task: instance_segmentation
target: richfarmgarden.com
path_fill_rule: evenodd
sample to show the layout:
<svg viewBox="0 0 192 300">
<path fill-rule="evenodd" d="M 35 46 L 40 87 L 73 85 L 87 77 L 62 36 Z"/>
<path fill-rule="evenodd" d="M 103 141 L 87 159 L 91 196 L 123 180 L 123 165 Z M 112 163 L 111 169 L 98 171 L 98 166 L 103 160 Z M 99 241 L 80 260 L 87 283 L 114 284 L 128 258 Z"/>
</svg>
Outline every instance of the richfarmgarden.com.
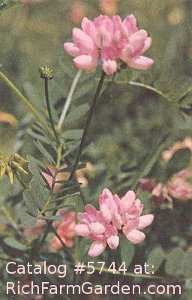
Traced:
<svg viewBox="0 0 192 300">
<path fill-rule="evenodd" d="M 20 281 L 15 282 L 7 282 L 7 295 L 18 295 L 22 294 L 27 295 L 42 295 L 46 294 L 57 295 L 83 295 L 81 294 L 87 295 L 91 294 L 102 295 L 148 295 L 146 294 L 153 295 L 181 295 L 182 289 L 180 285 L 153 285 L 155 284 L 150 285 L 143 291 L 140 285 L 121 285 L 119 280 L 114 285 L 107 284 L 109 285 L 94 285 L 90 282 L 85 282 L 81 285 L 72 285 L 74 284 L 66 285 L 55 285 L 48 282 L 42 282 L 41 284 L 37 284 L 32 281 L 28 284 L 23 285 Z"/>
</svg>

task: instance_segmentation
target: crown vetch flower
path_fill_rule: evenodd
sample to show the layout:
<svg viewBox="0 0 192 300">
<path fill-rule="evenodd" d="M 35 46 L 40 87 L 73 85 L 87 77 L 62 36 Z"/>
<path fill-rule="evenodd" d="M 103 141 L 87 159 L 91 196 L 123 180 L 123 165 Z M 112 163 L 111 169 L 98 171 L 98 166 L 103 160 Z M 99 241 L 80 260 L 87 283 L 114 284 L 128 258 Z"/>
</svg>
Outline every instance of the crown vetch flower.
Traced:
<svg viewBox="0 0 192 300">
<path fill-rule="evenodd" d="M 102 62 L 102 67 L 106 74 L 111 75 L 117 71 L 117 61 L 120 60 L 127 64 L 131 68 L 139 70 L 148 70 L 153 65 L 153 59 L 143 56 L 143 53 L 149 49 L 153 40 L 148 36 L 147 31 L 141 29 L 140 31 L 137 26 L 137 21 L 133 15 L 127 16 L 123 22 L 118 15 L 114 16 L 111 18 L 102 14 L 101 16 L 97 17 L 92 21 L 85 17 L 83 19 L 81 25 L 82 29 L 76 28 L 73 29 L 73 39 L 74 43 L 65 43 L 64 48 L 68 54 L 74 57 L 74 64 L 81 70 L 90 72 L 95 70 L 100 59 Z"/>
<path fill-rule="evenodd" d="M 113 195 L 108 189 L 104 189 L 102 193 L 99 198 L 99 212 L 91 205 L 86 205 L 85 209 L 85 213 L 79 213 L 78 217 L 80 224 L 76 225 L 75 230 L 76 234 L 86 238 L 90 238 L 94 240 L 89 250 L 88 254 L 91 256 L 97 256 L 101 254 L 105 249 L 107 245 L 112 249 L 116 249 L 119 244 L 119 239 L 118 234 L 120 230 L 124 233 L 128 240 L 135 244 L 142 242 L 145 238 L 145 234 L 141 231 L 152 223 L 154 218 L 152 214 L 141 216 L 143 210 L 143 206 L 138 198 L 137 200 L 134 191 L 128 191 L 125 196 L 120 199 L 117 195 Z"/>
<path fill-rule="evenodd" d="M 79 213 L 77 216 L 81 224 L 79 224 L 75 226 L 75 230 L 76 234 L 81 236 L 84 237 L 93 239 L 94 241 L 91 246 L 89 250 L 88 254 L 93 257 L 100 255 L 105 249 L 107 245 L 108 244 L 111 249 L 115 249 L 118 247 L 119 243 L 119 237 L 117 236 L 118 232 L 117 227 L 112 224 L 108 222 L 105 221 L 102 217 L 101 213 L 95 209 L 92 205 L 89 204 L 85 206 L 85 213 Z"/>
<path fill-rule="evenodd" d="M 142 189 L 151 192 L 152 198 L 151 196 L 151 200 L 155 205 L 157 207 L 158 207 L 167 200 L 171 203 L 172 203 L 172 199 L 174 199 L 187 200 L 192 199 L 192 184 L 188 181 L 192 176 L 192 170 L 191 168 L 187 168 L 180 171 L 174 174 L 170 180 L 165 184 L 155 182 L 153 179 L 148 178 L 144 178 L 140 179 L 140 185 Z"/>
<path fill-rule="evenodd" d="M 56 230 L 58 234 L 62 240 L 66 247 L 72 247 L 74 243 L 75 232 L 74 230 L 76 223 L 76 216 L 74 212 L 70 211 L 64 212 L 60 211 L 59 210 L 58 215 L 63 217 L 63 220 L 59 222 L 56 226 Z M 58 250 L 63 247 L 63 246 L 59 239 L 56 236 L 51 240 L 49 245 L 51 249 L 56 250 Z"/>
</svg>

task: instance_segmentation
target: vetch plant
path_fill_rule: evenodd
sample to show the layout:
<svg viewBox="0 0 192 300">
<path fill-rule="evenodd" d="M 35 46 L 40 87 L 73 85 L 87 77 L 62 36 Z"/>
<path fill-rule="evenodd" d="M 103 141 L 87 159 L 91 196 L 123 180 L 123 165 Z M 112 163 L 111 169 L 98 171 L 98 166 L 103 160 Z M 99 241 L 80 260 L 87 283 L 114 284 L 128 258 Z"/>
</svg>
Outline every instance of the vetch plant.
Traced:
<svg viewBox="0 0 192 300">
<path fill-rule="evenodd" d="M 153 60 L 142 55 L 145 52 L 150 48 L 152 41 L 145 30 L 139 30 L 137 26 L 137 21 L 133 15 L 129 15 L 122 21 L 119 16 L 114 16 L 110 18 L 107 16 L 102 15 L 91 21 L 87 18 L 83 18 L 81 25 L 82 29 L 76 28 L 73 29 L 73 37 L 74 43 L 65 43 L 64 47 L 68 54 L 75 58 L 73 60 L 77 68 L 84 71 L 91 72 L 95 70 L 100 59 L 102 62 L 102 68 L 106 74 L 111 75 L 117 71 L 117 62 L 120 61 L 124 62 L 129 67 L 138 70 L 149 70 L 153 64 Z"/>
<path fill-rule="evenodd" d="M 67 92 L 63 92 L 63 81 L 61 86 L 62 96 L 58 95 L 60 91 L 58 73 L 45 65 L 39 68 L 40 81 L 45 99 L 40 99 L 34 95 L 33 85 L 25 83 L 23 94 L 1 69 L 0 74 L 1 84 L 7 86 L 28 112 L 24 119 L 19 121 L 11 154 L 0 154 L 0 205 L 0 212 L 3 219 L 2 245 L 0 249 L 1 267 L 11 259 L 14 250 L 14 259 L 24 264 L 28 261 L 33 264 L 43 261 L 57 264 L 65 262 L 72 272 L 77 262 L 86 261 L 92 257 L 97 257 L 110 265 L 112 258 L 118 266 L 126 263 L 127 271 L 122 276 L 129 276 L 132 281 L 152 280 L 169 280 L 177 282 L 186 280 L 185 269 L 191 275 L 187 261 L 192 261 L 190 239 L 189 212 L 187 206 L 192 197 L 191 176 L 191 137 L 179 143 L 165 152 L 171 140 L 171 131 L 161 134 L 159 139 L 155 136 L 156 150 L 152 141 L 150 145 L 141 144 L 141 135 L 136 131 L 138 123 L 147 137 L 150 120 L 145 110 L 146 100 L 144 96 L 152 95 L 157 108 L 161 97 L 169 101 L 174 100 L 174 108 L 179 110 L 183 99 L 192 91 L 191 86 L 173 97 L 169 92 L 161 91 L 157 85 L 152 86 L 143 82 L 139 74 L 150 69 L 155 61 L 144 54 L 151 46 L 152 40 L 147 31 L 138 27 L 136 18 L 131 14 L 122 20 L 118 15 L 110 17 L 101 15 L 91 20 L 84 16 L 80 28 L 74 28 L 72 32 L 73 42 L 65 42 L 64 47 L 77 69 L 76 76 L 65 60 L 63 73 L 73 75 L 64 83 L 72 82 Z M 155 277 L 150 274 L 134 274 L 133 269 L 137 259 L 139 264 L 149 263 L 159 274 Z M 181 211 L 187 220 L 180 226 L 177 208 L 181 202 L 167 206 L 160 206 L 165 199 L 178 198 L 189 201 L 182 203 Z M 140 109 L 135 104 L 135 97 L 143 88 L 146 93 L 141 94 Z M 102 124 L 98 124 L 89 130 L 95 115 L 98 123 L 102 118 Z M 155 119 L 155 129 L 160 124 L 154 110 L 150 110 Z M 34 276 L 26 276 L 20 281 L 27 282 L 34 280 Z M 147 116 L 146 122 L 140 121 L 143 110 Z M 76 282 L 78 278 L 70 274 L 68 281 Z M 44 279 L 60 284 L 58 278 L 48 278 Z M 131 98 L 126 103 L 129 87 Z M 156 201 L 156 206 L 151 205 L 151 198 Z M 182 234 L 185 230 L 186 238 L 182 240 Z M 176 264 L 183 260 L 182 268 Z M 106 269 L 102 269 L 105 274 L 111 273 Z M 125 114 L 121 121 L 120 111 Z M 180 150 L 184 151 L 180 155 L 175 157 Z M 111 129 L 111 121 L 116 123 Z M 30 154 L 25 154 L 29 152 L 28 143 L 30 143 Z M 120 91 L 125 84 L 126 90 Z M 111 103 L 113 98 L 117 104 Z M 162 153 L 166 159 L 162 161 Z M 173 247 L 175 252 L 171 255 Z"/>
<path fill-rule="evenodd" d="M 113 195 L 108 189 L 105 189 L 99 198 L 99 211 L 96 210 L 92 205 L 88 205 L 85 207 L 86 211 L 85 213 L 78 213 L 78 219 L 83 224 L 75 225 L 75 231 L 78 235 L 89 238 L 93 239 L 94 243 L 92 244 L 88 253 L 91 256 L 97 256 L 101 254 L 105 249 L 107 245 L 112 249 L 116 249 L 119 244 L 119 240 L 118 231 L 122 230 L 128 240 L 134 244 L 141 243 L 145 238 L 144 232 L 139 231 L 150 225 L 153 221 L 154 216 L 151 214 L 141 216 L 143 210 L 143 206 L 133 191 L 128 191 L 121 200 L 117 195 Z"/>
</svg>

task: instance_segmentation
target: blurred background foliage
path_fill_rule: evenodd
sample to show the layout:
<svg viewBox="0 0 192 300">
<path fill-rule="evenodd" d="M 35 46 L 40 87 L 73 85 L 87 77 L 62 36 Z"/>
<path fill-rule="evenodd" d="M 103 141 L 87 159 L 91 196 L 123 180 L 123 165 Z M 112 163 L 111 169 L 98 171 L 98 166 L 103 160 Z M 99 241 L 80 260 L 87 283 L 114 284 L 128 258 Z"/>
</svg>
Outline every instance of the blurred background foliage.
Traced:
<svg viewBox="0 0 192 300">
<path fill-rule="evenodd" d="M 98 104 L 88 137 L 88 146 L 84 152 L 84 159 L 93 162 L 94 171 L 90 179 L 89 189 L 85 189 L 85 194 L 92 203 L 96 202 L 97 196 L 105 186 L 111 186 L 113 191 L 121 194 L 130 187 L 129 178 L 126 174 L 132 168 L 140 166 L 147 156 L 153 155 L 161 142 L 167 136 L 166 145 L 167 149 L 175 141 L 192 135 L 192 92 L 184 93 L 191 87 L 192 67 L 192 1 L 188 0 L 129 0 L 109 1 L 108 7 L 104 5 L 104 1 L 94 0 L 77 0 L 23 0 L 21 1 L 0 1 L 0 16 L 1 24 L 0 39 L 1 43 L 0 52 L 0 67 L 13 81 L 20 90 L 38 107 L 42 107 L 44 96 L 42 81 L 39 76 L 38 70 L 41 65 L 49 65 L 54 71 L 54 79 L 50 82 L 51 99 L 59 112 L 65 100 L 68 91 L 76 72 L 71 60 L 63 50 L 63 42 L 71 40 L 71 31 L 74 26 L 78 27 L 83 16 L 92 18 L 100 14 L 107 14 L 112 15 L 117 13 L 124 17 L 129 14 L 134 14 L 139 22 L 139 27 L 147 30 L 152 38 L 153 43 L 148 55 L 154 59 L 155 63 L 151 71 L 142 73 L 126 70 L 116 76 L 114 80 L 103 94 Z M 157 211 L 157 219 L 149 239 L 158 248 L 161 240 L 161 246 L 169 249 L 174 246 L 191 248 L 191 202 L 176 202 L 174 212 L 166 208 L 161 214 Z M 26 115 L 25 109 L 18 101 L 16 96 L 0 81 L 0 132 L 1 138 L 0 153 L 12 153 L 20 126 L 25 121 Z M 74 100 L 74 105 L 90 102 L 99 73 L 92 75 L 82 75 Z M 152 85 L 156 87 L 174 99 L 179 98 L 179 101 L 168 101 L 150 90 L 130 85 L 130 80 Z M 35 150 L 30 138 L 26 134 L 22 151 L 24 155 L 31 154 L 35 155 Z M 83 128 L 84 117 L 72 124 L 71 128 Z M 149 195 L 143 193 L 141 199 L 146 201 L 146 210 L 150 210 Z M 191 293 L 187 292 L 180 298 L 168 297 L 168 299 L 191 299 Z M 137 247 L 137 257 L 139 257 L 143 248 Z M 158 171 L 153 169 L 151 176 L 158 176 Z M 149 254 L 148 243 L 144 248 Z M 6 228 L 2 224 L 2 232 Z M 174 222 L 169 223 L 170 217 Z"/>
</svg>

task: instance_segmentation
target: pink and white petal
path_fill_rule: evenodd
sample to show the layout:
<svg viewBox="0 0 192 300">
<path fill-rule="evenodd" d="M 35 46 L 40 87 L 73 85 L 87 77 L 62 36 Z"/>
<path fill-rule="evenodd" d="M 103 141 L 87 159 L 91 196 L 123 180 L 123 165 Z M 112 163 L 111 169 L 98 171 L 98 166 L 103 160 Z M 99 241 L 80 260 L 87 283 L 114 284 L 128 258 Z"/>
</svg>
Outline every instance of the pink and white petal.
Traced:
<svg viewBox="0 0 192 300">
<path fill-rule="evenodd" d="M 73 31 L 73 39 L 75 43 L 80 50 L 82 54 L 91 54 L 95 49 L 95 47 L 92 38 L 81 30 L 82 29 L 76 28 L 74 28 Z"/>
<path fill-rule="evenodd" d="M 89 224 L 89 219 L 88 221 L 87 214 L 85 213 L 77 213 L 77 218 L 80 222 L 85 224 Z"/>
<path fill-rule="evenodd" d="M 90 235 L 90 231 L 88 226 L 85 224 L 77 224 L 74 228 L 75 233 L 80 236 L 84 237 L 88 237 Z"/>
<path fill-rule="evenodd" d="M 126 238 L 131 242 L 134 244 L 138 244 L 144 241 L 145 237 L 145 234 L 142 232 L 138 230 L 133 230 L 129 232 L 130 233 L 125 234 Z"/>
<path fill-rule="evenodd" d="M 97 43 L 97 31 L 93 22 L 86 17 L 85 16 L 82 20 L 81 26 L 84 32 L 91 37 L 95 44 Z"/>
<path fill-rule="evenodd" d="M 102 242 L 96 241 L 93 243 L 92 244 L 88 252 L 88 255 L 92 257 L 96 257 L 98 256 L 105 250 L 106 246 L 106 242 Z"/>
<path fill-rule="evenodd" d="M 89 225 L 90 233 L 94 235 L 101 234 L 103 234 L 105 232 L 105 228 L 102 224 L 98 222 L 93 222 L 95 223 L 92 223 Z"/>
<path fill-rule="evenodd" d="M 123 49 L 120 57 L 122 61 L 125 61 L 123 62 L 127 63 L 131 60 L 134 53 L 134 50 L 128 43 Z"/>
<path fill-rule="evenodd" d="M 137 26 L 137 22 L 135 17 L 133 16 L 135 15 L 130 15 L 126 17 L 123 22 L 125 32 L 128 37 L 129 35 L 134 33 L 138 30 Z"/>
<path fill-rule="evenodd" d="M 117 70 L 117 65 L 116 61 L 112 60 L 106 60 L 108 61 L 104 61 L 103 64 L 103 68 L 104 72 L 108 75 L 113 75 Z"/>
<path fill-rule="evenodd" d="M 107 243 L 111 249 L 116 249 L 119 245 L 119 237 L 116 235 L 115 237 L 114 235 L 112 236 L 107 239 Z"/>
<path fill-rule="evenodd" d="M 132 231 L 133 230 L 137 229 L 139 225 L 139 218 L 131 220 L 128 220 L 123 228 L 123 232 L 125 235 Z"/>
<path fill-rule="evenodd" d="M 120 201 L 120 207 L 122 212 L 128 212 L 128 211 L 130 208 L 134 203 L 136 196 L 134 192 L 135 191 L 131 191 L 131 190 L 129 191 L 124 195 Z"/>
<path fill-rule="evenodd" d="M 141 52 L 142 55 L 144 52 L 145 52 L 151 47 L 152 41 L 151 37 L 149 37 L 145 40 L 144 45 L 144 46 Z"/>
<path fill-rule="evenodd" d="M 100 206 L 100 213 L 104 221 L 109 222 L 111 222 L 112 218 L 112 216 L 111 211 L 106 203 L 102 203 Z"/>
<path fill-rule="evenodd" d="M 68 43 L 64 43 L 64 48 L 67 53 L 73 57 L 75 57 L 79 55 L 80 55 L 80 51 L 78 47 L 73 43 L 67 42 Z"/>
<path fill-rule="evenodd" d="M 88 55 L 81 55 L 79 56 L 78 56 L 73 60 L 75 65 L 77 68 L 86 72 L 91 72 L 95 70 L 97 66 L 97 60 L 96 60 L 92 57 Z"/>
<path fill-rule="evenodd" d="M 129 67 L 137 70 L 147 70 L 151 68 L 154 62 L 153 59 L 143 56 L 139 56 L 135 58 L 134 58 L 129 62 L 127 64 Z"/>
<path fill-rule="evenodd" d="M 113 220 L 112 220 L 114 225 L 120 230 L 122 226 L 123 222 L 122 223 L 122 219 L 119 213 L 115 212 L 113 216 Z"/>
<path fill-rule="evenodd" d="M 139 225 L 138 229 L 141 230 L 152 224 L 152 223 L 154 219 L 154 215 L 150 214 L 146 214 L 148 215 L 141 216 L 139 219 Z"/>
</svg>

